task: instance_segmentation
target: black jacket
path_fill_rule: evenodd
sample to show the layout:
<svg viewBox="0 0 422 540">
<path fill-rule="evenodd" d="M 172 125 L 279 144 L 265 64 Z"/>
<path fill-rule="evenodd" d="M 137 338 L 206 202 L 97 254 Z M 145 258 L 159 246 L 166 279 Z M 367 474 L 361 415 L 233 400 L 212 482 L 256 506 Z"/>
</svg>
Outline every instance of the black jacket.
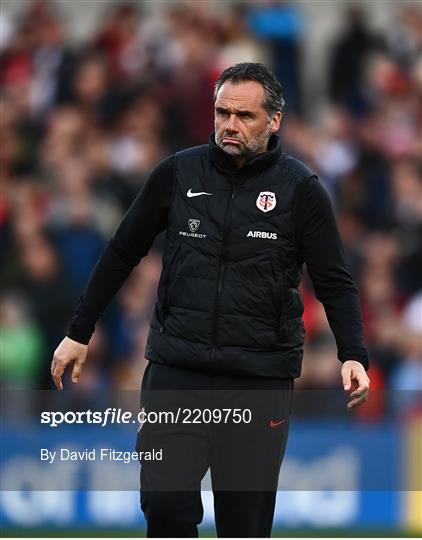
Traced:
<svg viewBox="0 0 422 540">
<path fill-rule="evenodd" d="M 367 354 L 362 342 L 362 327 L 356 289 L 344 263 L 341 244 L 329 201 L 327 223 L 318 223 L 322 216 L 305 210 L 305 220 L 297 219 L 298 210 L 309 194 L 321 189 L 314 174 L 299 161 L 283 153 L 277 136 L 272 136 L 266 153 L 254 157 L 238 170 L 232 158 L 215 145 L 213 134 L 208 144 L 179 152 L 167 160 L 160 180 L 150 181 L 130 210 L 98 265 L 82 298 L 68 335 L 79 341 L 86 342 L 101 311 L 109 301 L 110 291 L 115 292 L 132 268 L 148 250 L 155 235 L 163 228 L 167 230 L 162 272 L 145 355 L 152 362 L 238 375 L 282 378 L 299 376 L 303 353 L 304 331 L 302 320 L 303 304 L 298 290 L 303 263 L 307 262 L 318 296 L 323 302 L 337 341 L 340 360 L 357 359 L 367 367 Z M 320 265 L 313 250 L 322 248 L 325 241 L 333 259 Z M 110 268 L 119 279 L 107 288 L 100 283 Z M 152 217 L 151 232 L 139 229 L 146 212 Z M 307 245 L 315 227 L 329 230 L 323 239 L 319 231 Z M 318 212 L 327 203 L 319 200 Z"/>
</svg>

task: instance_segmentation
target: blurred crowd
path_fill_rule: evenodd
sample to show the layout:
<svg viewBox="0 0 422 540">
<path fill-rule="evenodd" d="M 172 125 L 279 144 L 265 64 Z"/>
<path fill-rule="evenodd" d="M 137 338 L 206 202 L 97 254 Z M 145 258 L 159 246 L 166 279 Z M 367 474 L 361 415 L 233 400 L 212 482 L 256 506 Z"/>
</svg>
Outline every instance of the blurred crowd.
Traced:
<svg viewBox="0 0 422 540">
<path fill-rule="evenodd" d="M 322 73 L 328 93 L 318 112 L 304 97 L 313 93 L 303 87 L 303 52 L 306 45 L 306 25 L 312 24 L 298 8 L 280 1 L 229 4 L 221 16 L 206 2 L 169 3 L 159 19 L 149 19 L 139 3 L 116 2 L 108 7 L 91 37 L 83 43 L 70 43 L 66 21 L 53 2 L 38 1 L 29 2 L 16 20 L 3 9 L 0 60 L 1 197 L 0 202 L 0 245 L 2 380 L 5 386 L 51 388 L 49 364 L 96 260 L 152 168 L 160 159 L 184 147 L 206 143 L 213 124 L 213 84 L 223 68 L 240 61 L 262 61 L 271 68 L 283 85 L 287 106 L 281 133 L 284 150 L 316 169 L 335 205 L 349 266 L 359 289 L 367 343 L 370 352 L 372 388 L 389 399 L 369 402 L 365 414 L 379 416 L 392 405 L 408 411 L 418 404 L 409 390 L 422 390 L 422 158 L 422 13 L 416 4 L 399 3 L 388 32 L 376 32 L 366 23 L 367 14 L 354 6 L 346 10 L 344 27 L 329 45 L 326 73 Z M 162 238 L 158 238 L 149 256 L 136 268 L 97 326 L 80 386 L 85 389 L 138 388 L 145 363 L 143 354 L 149 316 L 155 297 L 161 265 Z M 307 337 L 303 375 L 298 384 L 302 388 L 334 389 L 340 386 L 336 349 L 322 306 L 314 299 L 309 278 L 302 281 Z"/>
</svg>

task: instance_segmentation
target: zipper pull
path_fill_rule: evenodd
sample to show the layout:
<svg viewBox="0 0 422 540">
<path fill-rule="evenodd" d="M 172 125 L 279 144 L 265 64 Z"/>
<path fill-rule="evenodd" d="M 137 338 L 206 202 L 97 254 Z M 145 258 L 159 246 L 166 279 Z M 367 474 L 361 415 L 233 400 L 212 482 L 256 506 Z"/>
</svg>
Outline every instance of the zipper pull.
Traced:
<svg viewBox="0 0 422 540">
<path fill-rule="evenodd" d="M 237 193 L 236 194 L 236 189 L 234 186 L 232 189 L 232 194 L 231 196 L 232 200 L 236 197 Z"/>
</svg>

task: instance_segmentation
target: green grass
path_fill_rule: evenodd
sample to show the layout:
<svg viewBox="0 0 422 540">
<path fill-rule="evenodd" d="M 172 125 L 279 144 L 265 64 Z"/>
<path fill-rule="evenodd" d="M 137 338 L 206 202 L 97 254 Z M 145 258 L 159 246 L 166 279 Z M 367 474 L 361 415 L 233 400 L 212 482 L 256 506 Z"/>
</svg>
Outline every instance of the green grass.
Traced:
<svg viewBox="0 0 422 540">
<path fill-rule="evenodd" d="M 132 538 L 136 537 L 141 538 L 145 537 L 145 531 L 140 529 L 61 529 L 35 529 L 16 528 L 12 529 L 2 529 L 1 533 L 1 537 L 24 538 L 47 538 L 51 537 L 74 538 L 84 537 L 99 538 L 112 538 L 117 537 Z M 326 537 L 339 538 L 364 537 L 377 538 L 381 537 L 396 538 L 404 537 L 421 538 L 417 533 L 404 530 L 378 529 L 278 529 L 273 531 L 272 538 L 293 537 L 307 537 L 311 538 Z M 202 530 L 200 534 L 200 538 L 215 538 L 215 531 L 211 528 L 206 530 Z"/>
</svg>

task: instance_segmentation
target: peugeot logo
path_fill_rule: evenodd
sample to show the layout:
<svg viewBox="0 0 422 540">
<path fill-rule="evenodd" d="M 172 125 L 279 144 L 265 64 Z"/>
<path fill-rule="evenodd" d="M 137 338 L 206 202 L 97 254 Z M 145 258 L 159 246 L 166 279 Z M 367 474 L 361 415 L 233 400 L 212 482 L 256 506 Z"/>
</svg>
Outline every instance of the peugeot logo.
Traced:
<svg viewBox="0 0 422 540">
<path fill-rule="evenodd" d="M 196 231 L 199 227 L 200 223 L 200 220 L 198 219 L 189 219 L 188 221 L 188 225 L 189 229 L 192 233 Z"/>
</svg>

